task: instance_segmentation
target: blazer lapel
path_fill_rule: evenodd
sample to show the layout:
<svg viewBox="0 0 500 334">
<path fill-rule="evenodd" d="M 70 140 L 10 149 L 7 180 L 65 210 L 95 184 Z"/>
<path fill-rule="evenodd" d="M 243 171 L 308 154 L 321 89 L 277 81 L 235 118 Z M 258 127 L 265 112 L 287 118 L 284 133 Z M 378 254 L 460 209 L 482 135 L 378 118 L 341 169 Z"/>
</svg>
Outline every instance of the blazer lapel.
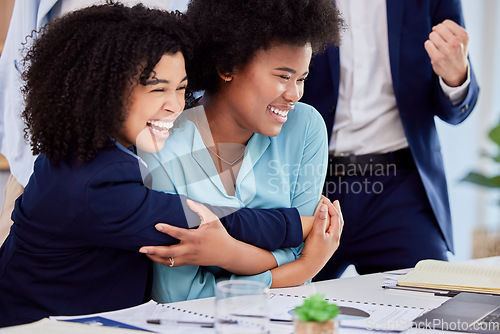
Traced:
<svg viewBox="0 0 500 334">
<path fill-rule="evenodd" d="M 329 62 L 329 66 L 333 85 L 335 100 L 333 105 L 336 105 L 337 103 L 339 89 L 340 75 L 340 67 L 339 48 L 337 47 L 332 47 L 327 49 L 326 54 L 327 52 L 327 61 Z"/>
<path fill-rule="evenodd" d="M 399 93 L 400 57 L 400 51 L 401 35 L 403 14 L 403 10 L 406 2 L 402 0 L 386 0 L 387 10 L 388 32 L 389 52 L 391 71 L 395 96 L 397 97 Z"/>
</svg>

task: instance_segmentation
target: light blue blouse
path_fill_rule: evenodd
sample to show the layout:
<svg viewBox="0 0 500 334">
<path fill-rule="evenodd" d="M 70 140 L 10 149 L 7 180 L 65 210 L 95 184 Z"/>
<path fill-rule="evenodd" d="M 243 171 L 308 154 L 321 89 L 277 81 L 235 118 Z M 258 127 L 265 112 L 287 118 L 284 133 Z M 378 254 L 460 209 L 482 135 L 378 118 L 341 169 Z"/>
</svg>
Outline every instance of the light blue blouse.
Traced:
<svg viewBox="0 0 500 334">
<path fill-rule="evenodd" d="M 219 206 L 258 208 L 262 209 L 296 207 L 301 215 L 312 215 L 319 200 L 324 182 L 327 166 L 328 152 L 326 127 L 321 116 L 313 107 L 298 102 L 294 109 L 288 113 L 288 118 L 279 135 L 274 138 L 254 133 L 246 147 L 241 167 L 237 177 L 234 197 L 227 194 L 212 159 L 194 123 L 188 119 L 206 119 L 202 107 L 197 107 L 184 112 L 180 125 L 167 140 L 163 149 L 155 154 L 139 153 L 146 162 L 152 174 L 152 189 L 183 194 L 194 200 Z M 154 265 L 153 298 L 159 302 L 173 302 L 214 296 L 216 281 L 226 279 L 246 279 L 257 280 L 270 286 L 272 282 L 271 271 L 252 276 L 235 276 L 218 267 L 187 266 L 171 268 L 158 264 Z M 273 252 L 279 266 L 292 261 L 299 257 L 303 246 L 296 248 L 279 249 Z"/>
</svg>

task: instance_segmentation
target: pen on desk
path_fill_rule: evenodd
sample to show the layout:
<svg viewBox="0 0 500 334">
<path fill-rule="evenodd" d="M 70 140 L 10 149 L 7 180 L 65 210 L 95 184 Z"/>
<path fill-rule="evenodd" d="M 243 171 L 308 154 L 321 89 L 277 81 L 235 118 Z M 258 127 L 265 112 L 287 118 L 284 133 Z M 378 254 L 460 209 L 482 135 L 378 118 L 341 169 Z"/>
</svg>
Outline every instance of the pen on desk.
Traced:
<svg viewBox="0 0 500 334">
<path fill-rule="evenodd" d="M 272 322 L 281 323 L 293 323 L 293 320 L 291 319 L 273 318 L 268 319 Z M 260 318 L 263 316 L 257 315 L 243 314 L 233 313 L 230 315 L 240 317 L 259 318 Z"/>
<path fill-rule="evenodd" d="M 293 321 L 294 320 L 290 319 L 271 318 L 269 320 L 270 322 L 283 323 L 293 323 Z M 230 315 L 240 317 L 256 318 L 260 318 L 263 316 L 257 315 L 243 314 L 233 313 Z"/>
<path fill-rule="evenodd" d="M 193 325 L 197 325 L 203 328 L 214 328 L 214 322 L 206 321 L 208 322 L 200 321 L 191 321 L 171 320 L 153 319 L 149 319 L 145 321 L 149 324 L 154 324 L 158 325 L 167 324 L 178 324 Z"/>
<path fill-rule="evenodd" d="M 393 285 L 382 285 L 382 288 L 387 289 L 403 290 L 419 292 L 432 293 L 436 296 L 451 297 L 452 297 L 458 294 L 460 292 L 454 291 L 436 290 L 432 289 L 420 288 L 412 287 L 408 287 Z"/>
<path fill-rule="evenodd" d="M 214 322 L 206 321 L 208 322 L 198 321 L 184 321 L 172 320 L 152 319 L 148 319 L 147 322 L 149 324 L 157 324 L 155 325 L 170 324 L 174 323 L 176 324 L 197 325 L 204 328 L 214 328 Z M 287 324 L 292 324 L 294 320 L 288 319 L 284 319 L 270 318 L 270 321 L 273 322 Z M 238 322 L 236 321 L 230 321 L 236 323 Z"/>
<path fill-rule="evenodd" d="M 270 321 L 273 322 L 287 324 L 293 324 L 293 320 L 289 319 L 284 319 L 270 318 Z"/>
</svg>

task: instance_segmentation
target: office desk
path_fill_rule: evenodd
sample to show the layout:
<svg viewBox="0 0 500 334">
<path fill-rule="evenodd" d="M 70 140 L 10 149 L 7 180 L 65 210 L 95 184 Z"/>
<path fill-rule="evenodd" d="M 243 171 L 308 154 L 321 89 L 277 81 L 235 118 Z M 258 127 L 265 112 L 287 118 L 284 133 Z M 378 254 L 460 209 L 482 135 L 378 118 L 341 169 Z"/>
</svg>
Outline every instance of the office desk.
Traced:
<svg viewBox="0 0 500 334">
<path fill-rule="evenodd" d="M 385 282 L 387 277 L 396 278 L 408 270 L 397 271 L 344 278 L 306 284 L 298 287 L 278 289 L 271 289 L 271 293 L 284 296 L 306 297 L 315 293 L 321 293 L 331 301 L 341 303 L 364 303 L 403 308 L 434 309 L 450 298 L 448 297 L 436 296 L 432 293 L 387 289 L 381 287 Z M 201 299 L 167 304 L 166 305 L 189 312 L 210 316 L 214 316 L 214 298 Z M 271 334 L 293 334 L 293 326 L 289 324 L 279 324 L 271 323 Z M 466 261 L 470 263 L 500 267 L 500 256 L 491 258 Z M 134 311 L 133 317 L 148 319 L 155 316 L 150 308 L 145 308 L 141 306 L 139 311 Z M 413 328 L 404 332 L 405 334 L 436 333 L 450 334 L 455 332 L 434 331 L 426 329 L 417 329 Z M 163 332 L 189 334 L 196 333 L 197 329 L 187 328 L 176 330 L 164 330 L 157 328 Z M 361 333 L 371 333 L 363 329 L 340 328 L 340 334 Z M 31 333 L 28 328 L 24 331 L 16 330 L 16 326 L 12 328 L 0 329 L 0 333 Z M 43 334 L 53 334 L 55 330 L 37 331 Z M 112 333 L 110 332 L 98 331 L 95 327 L 93 333 Z M 91 327 L 84 327 L 82 333 L 87 333 Z M 127 322 L 123 317 L 114 320 Z M 215 333 L 212 329 L 203 333 Z M 159 306 L 152 302 L 153 308 Z M 116 329 L 117 334 L 123 330 Z M 147 328 L 154 330 L 151 326 Z M 375 332 L 379 334 L 384 332 Z"/>
<path fill-rule="evenodd" d="M 374 274 L 310 283 L 297 287 L 277 289 L 271 289 L 271 293 L 294 296 L 305 297 L 315 293 L 319 293 L 324 294 L 326 298 L 332 301 L 364 302 L 388 305 L 413 307 L 422 308 L 434 308 L 440 305 L 449 298 L 447 297 L 436 297 L 432 293 L 385 289 L 381 288 L 387 275 L 383 273 Z M 203 299 L 173 303 L 171 304 L 194 312 L 206 314 L 213 316 L 214 304 L 214 298 Z"/>
<path fill-rule="evenodd" d="M 431 293 L 388 289 L 383 289 L 382 286 L 388 276 L 394 277 L 405 273 L 407 270 L 396 271 L 336 279 L 306 284 L 298 287 L 277 289 L 271 289 L 271 293 L 288 296 L 293 296 L 306 297 L 315 293 L 320 293 L 324 294 L 326 298 L 334 302 L 338 301 L 343 302 L 363 302 L 404 307 L 432 309 L 437 307 L 450 298 L 449 297 L 437 296 Z M 214 298 L 206 298 L 197 300 L 173 303 L 171 304 L 177 307 L 195 312 L 214 316 Z M 471 260 L 465 262 L 469 263 L 500 267 L 500 256 L 488 258 Z M 272 334 L 289 334 L 293 332 L 292 328 L 282 327 L 285 325 L 272 325 Z M 454 333 L 449 331 L 445 332 L 428 330 L 410 329 L 404 333 Z M 363 332 L 363 331 L 340 330 L 347 333 Z"/>
<path fill-rule="evenodd" d="M 404 307 L 410 307 L 430 309 L 434 308 L 440 305 L 450 297 L 436 297 L 433 293 L 385 289 L 381 287 L 385 280 L 387 274 L 381 273 L 344 278 L 306 284 L 298 287 L 278 289 L 271 289 L 271 293 L 288 296 L 293 296 L 306 297 L 315 293 L 323 293 L 325 297 L 333 302 L 364 302 Z M 214 316 L 214 298 L 203 299 L 173 303 L 171 304 L 175 306 L 189 311 Z M 290 325 L 271 324 L 271 334 L 289 334 L 293 333 L 293 327 Z M 341 333 L 367 333 L 367 331 L 353 329 L 341 328 Z M 427 331 L 419 331 L 412 329 L 409 333 L 424 333 Z"/>
</svg>

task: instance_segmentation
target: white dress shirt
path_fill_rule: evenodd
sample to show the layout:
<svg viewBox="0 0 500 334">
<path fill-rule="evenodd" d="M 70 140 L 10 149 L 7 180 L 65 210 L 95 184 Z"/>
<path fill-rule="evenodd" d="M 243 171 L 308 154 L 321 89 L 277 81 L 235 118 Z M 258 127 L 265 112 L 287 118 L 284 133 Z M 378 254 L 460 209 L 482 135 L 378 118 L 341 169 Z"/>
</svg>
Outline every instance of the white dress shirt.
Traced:
<svg viewBox="0 0 500 334">
<path fill-rule="evenodd" d="M 374 153 L 385 153 L 408 147 L 408 144 L 394 95 L 389 56 L 388 33 L 386 0 L 337 0 L 336 3 L 346 23 L 347 28 L 343 35 L 339 50 L 340 56 L 340 77 L 339 94 L 334 126 L 330 142 L 329 149 L 337 155 L 348 154 L 360 155 Z M 443 91 L 453 104 L 459 103 L 466 95 L 470 76 L 461 87 L 449 87 L 440 79 Z"/>
</svg>

